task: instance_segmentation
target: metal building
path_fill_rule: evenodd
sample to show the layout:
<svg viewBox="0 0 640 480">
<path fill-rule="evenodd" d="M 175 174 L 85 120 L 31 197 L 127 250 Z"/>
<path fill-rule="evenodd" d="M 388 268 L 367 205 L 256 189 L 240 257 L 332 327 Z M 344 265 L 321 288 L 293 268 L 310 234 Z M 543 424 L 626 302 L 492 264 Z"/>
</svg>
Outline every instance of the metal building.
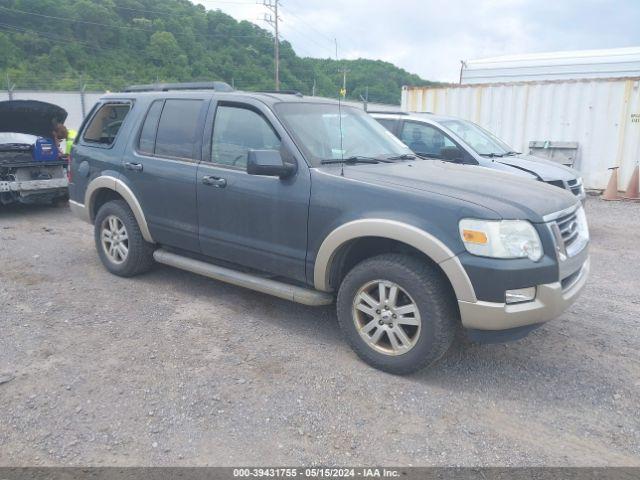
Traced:
<svg viewBox="0 0 640 480">
<path fill-rule="evenodd" d="M 625 188 L 634 168 L 640 161 L 640 70 L 635 77 L 562 79 L 508 82 L 502 76 L 500 82 L 484 84 L 465 84 L 442 88 L 422 87 L 402 87 L 402 109 L 406 111 L 427 112 L 457 116 L 476 122 L 502 138 L 519 151 L 528 152 L 537 147 L 537 153 L 545 153 L 539 146 L 576 144 L 574 167 L 581 171 L 587 188 L 601 189 L 605 187 L 610 174 L 609 167 L 619 167 L 620 185 Z"/>
<path fill-rule="evenodd" d="M 521 55 L 512 55 L 461 62 L 460 84 L 477 84 L 524 81 L 561 80 L 571 80 L 593 78 L 607 78 L 640 77 L 640 47 L 631 47 L 614 49 L 556 52 Z"/>
</svg>

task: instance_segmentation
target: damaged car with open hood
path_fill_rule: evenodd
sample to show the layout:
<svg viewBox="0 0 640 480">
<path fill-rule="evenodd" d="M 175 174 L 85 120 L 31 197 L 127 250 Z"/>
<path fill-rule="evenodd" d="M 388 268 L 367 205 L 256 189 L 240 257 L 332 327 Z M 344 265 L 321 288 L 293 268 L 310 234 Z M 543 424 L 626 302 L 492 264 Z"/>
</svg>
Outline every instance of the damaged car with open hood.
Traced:
<svg viewBox="0 0 640 480">
<path fill-rule="evenodd" d="M 52 203 L 67 198 L 68 184 L 66 173 L 67 160 L 61 153 L 51 135 L 55 125 L 64 123 L 68 114 L 63 108 L 49 103 L 31 100 L 11 100 L 0 102 L 0 205 L 14 203 Z"/>
</svg>

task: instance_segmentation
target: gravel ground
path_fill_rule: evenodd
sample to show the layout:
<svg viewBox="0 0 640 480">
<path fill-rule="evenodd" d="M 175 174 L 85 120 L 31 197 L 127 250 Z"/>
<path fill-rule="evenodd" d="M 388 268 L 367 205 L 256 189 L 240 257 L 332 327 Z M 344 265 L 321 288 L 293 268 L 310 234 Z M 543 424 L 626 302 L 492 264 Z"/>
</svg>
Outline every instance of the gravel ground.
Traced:
<svg viewBox="0 0 640 480">
<path fill-rule="evenodd" d="M 509 466 L 514 465 L 640 465 L 640 239 L 640 204 L 606 203 L 590 198 L 587 208 L 592 230 L 592 276 L 583 297 L 564 315 L 518 342 L 501 345 L 469 345 L 455 350 L 433 368 L 408 377 L 397 377 L 374 370 L 359 361 L 340 337 L 332 308 L 316 309 L 297 305 L 163 266 L 134 280 L 111 276 L 100 264 L 93 245 L 91 227 L 74 218 L 66 207 L 0 207 L 0 466 L 63 465 L 419 465 Z"/>
</svg>

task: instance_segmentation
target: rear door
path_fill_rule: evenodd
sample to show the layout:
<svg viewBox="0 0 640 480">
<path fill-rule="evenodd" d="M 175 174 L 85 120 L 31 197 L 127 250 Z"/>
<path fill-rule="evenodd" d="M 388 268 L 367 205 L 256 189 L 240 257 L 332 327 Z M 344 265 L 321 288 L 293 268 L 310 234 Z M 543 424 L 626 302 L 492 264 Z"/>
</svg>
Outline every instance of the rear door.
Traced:
<svg viewBox="0 0 640 480">
<path fill-rule="evenodd" d="M 295 280 L 305 281 L 305 265 L 308 209 L 310 192 L 310 172 L 301 157 L 294 158 L 296 150 L 286 133 L 270 110 L 258 101 L 249 99 L 238 102 L 218 102 L 209 114 L 203 160 L 198 169 L 198 206 L 200 243 L 203 254 Z M 278 149 L 298 164 L 297 174 L 285 179 L 274 177 L 249 175 L 246 171 L 248 149 Z"/>
<path fill-rule="evenodd" d="M 197 164 L 200 159 L 204 122 L 209 101 L 204 98 L 177 98 L 157 99 L 149 105 L 139 131 L 123 161 L 123 173 L 141 205 L 146 217 L 150 232 L 156 242 L 193 251 L 199 251 L 196 187 Z"/>
</svg>

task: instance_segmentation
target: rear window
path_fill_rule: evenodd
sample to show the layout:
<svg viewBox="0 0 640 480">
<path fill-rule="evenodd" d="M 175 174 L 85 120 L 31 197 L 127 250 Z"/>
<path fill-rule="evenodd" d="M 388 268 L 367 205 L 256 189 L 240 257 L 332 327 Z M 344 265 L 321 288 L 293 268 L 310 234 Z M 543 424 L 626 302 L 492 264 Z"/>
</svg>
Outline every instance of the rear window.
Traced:
<svg viewBox="0 0 640 480">
<path fill-rule="evenodd" d="M 84 141 L 109 145 L 113 144 L 125 118 L 130 110 L 131 105 L 123 103 L 106 103 L 100 107 L 89 123 L 84 133 L 83 138 Z"/>
<path fill-rule="evenodd" d="M 155 155 L 187 159 L 192 159 L 194 147 L 197 138 L 200 113 L 203 104 L 203 100 L 170 100 L 165 101 L 158 125 L 155 146 Z"/>
</svg>

